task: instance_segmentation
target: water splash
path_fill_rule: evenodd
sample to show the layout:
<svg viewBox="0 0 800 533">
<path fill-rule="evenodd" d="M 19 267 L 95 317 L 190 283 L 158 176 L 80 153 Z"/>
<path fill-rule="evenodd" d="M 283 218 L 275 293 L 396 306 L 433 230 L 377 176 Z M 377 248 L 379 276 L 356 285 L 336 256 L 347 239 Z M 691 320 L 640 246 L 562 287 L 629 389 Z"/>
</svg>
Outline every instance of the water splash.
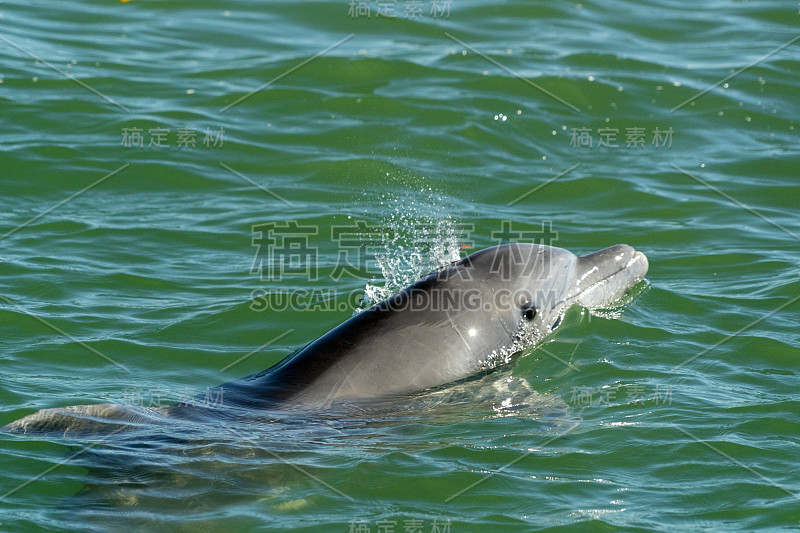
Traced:
<svg viewBox="0 0 800 533">
<path fill-rule="evenodd" d="M 469 247 L 468 239 L 473 225 L 456 222 L 449 213 L 454 210 L 453 201 L 427 187 L 422 187 L 414 191 L 401 194 L 385 193 L 381 195 L 381 224 L 385 227 L 375 260 L 383 279 L 373 278 L 366 283 L 364 298 L 355 313 L 389 297 L 433 271 L 461 258 L 461 251 Z"/>
</svg>

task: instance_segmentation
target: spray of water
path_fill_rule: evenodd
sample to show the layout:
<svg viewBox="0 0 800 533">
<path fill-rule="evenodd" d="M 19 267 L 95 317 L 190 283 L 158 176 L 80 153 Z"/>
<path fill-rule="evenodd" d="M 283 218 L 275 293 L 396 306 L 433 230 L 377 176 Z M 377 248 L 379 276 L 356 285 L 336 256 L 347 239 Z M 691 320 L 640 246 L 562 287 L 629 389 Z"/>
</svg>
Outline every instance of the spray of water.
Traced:
<svg viewBox="0 0 800 533">
<path fill-rule="evenodd" d="M 463 226 L 454 221 L 450 214 L 452 200 L 426 186 L 410 192 L 398 194 L 386 192 L 380 196 L 381 218 L 379 223 L 386 229 L 374 258 L 382 275 L 368 281 L 365 286 L 365 295 L 356 313 L 390 296 L 435 270 L 461 258 L 461 252 L 468 235 Z"/>
</svg>

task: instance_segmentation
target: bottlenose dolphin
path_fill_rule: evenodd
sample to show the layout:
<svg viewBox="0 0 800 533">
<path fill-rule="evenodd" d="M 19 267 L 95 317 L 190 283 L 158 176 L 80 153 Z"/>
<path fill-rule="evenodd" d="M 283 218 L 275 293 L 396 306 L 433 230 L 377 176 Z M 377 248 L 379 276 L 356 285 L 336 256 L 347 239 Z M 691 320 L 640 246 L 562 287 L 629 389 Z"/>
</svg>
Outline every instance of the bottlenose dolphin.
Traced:
<svg viewBox="0 0 800 533">
<path fill-rule="evenodd" d="M 597 308 L 610 305 L 643 279 L 649 267 L 646 256 L 627 245 L 616 245 L 582 257 L 561 248 L 534 244 L 512 243 L 484 249 L 434 272 L 395 295 L 360 312 L 278 364 L 262 372 L 219 386 L 226 407 L 266 408 L 290 405 L 316 409 L 431 389 L 466 378 L 506 362 L 512 354 L 539 341 L 558 327 L 567 309 L 574 305 Z M 103 404 L 40 411 L 1 428 L 6 431 L 30 431 L 53 414 L 59 417 L 87 414 L 95 417 L 105 412 L 119 415 L 120 407 Z M 178 415 L 189 408 L 180 404 L 162 409 L 162 413 Z"/>
<path fill-rule="evenodd" d="M 627 245 L 616 245 L 580 258 L 565 249 L 543 245 L 512 243 L 485 249 L 432 273 L 399 293 L 357 314 L 282 362 L 266 371 L 223 385 L 225 400 L 248 405 L 286 401 L 313 406 L 325 406 L 335 402 L 390 396 L 427 389 L 463 379 L 507 361 L 509 356 L 524 347 L 538 341 L 558 327 L 566 310 L 573 305 L 595 308 L 606 306 L 618 299 L 645 277 L 648 267 L 646 256 Z"/>
</svg>

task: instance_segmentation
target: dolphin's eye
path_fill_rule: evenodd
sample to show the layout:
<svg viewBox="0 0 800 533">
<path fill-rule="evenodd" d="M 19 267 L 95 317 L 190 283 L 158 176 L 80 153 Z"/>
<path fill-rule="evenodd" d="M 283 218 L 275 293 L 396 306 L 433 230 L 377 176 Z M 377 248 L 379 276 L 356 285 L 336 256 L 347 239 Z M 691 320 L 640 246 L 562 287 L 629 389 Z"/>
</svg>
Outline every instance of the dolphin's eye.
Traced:
<svg viewBox="0 0 800 533">
<path fill-rule="evenodd" d="M 529 321 L 534 319 L 537 313 L 537 312 L 536 308 L 532 306 L 530 304 L 524 308 L 523 313 L 524 318 Z"/>
<path fill-rule="evenodd" d="M 553 330 L 559 326 L 561 322 L 562 319 L 560 315 L 556 320 L 551 327 L 551 330 Z"/>
</svg>

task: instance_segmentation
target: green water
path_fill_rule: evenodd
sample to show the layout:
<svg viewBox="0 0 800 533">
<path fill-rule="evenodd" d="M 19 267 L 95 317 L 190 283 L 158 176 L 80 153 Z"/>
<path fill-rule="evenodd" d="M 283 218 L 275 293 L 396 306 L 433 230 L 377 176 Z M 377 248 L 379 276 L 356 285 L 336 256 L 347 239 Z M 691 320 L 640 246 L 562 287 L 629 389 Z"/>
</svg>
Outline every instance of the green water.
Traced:
<svg viewBox="0 0 800 533">
<path fill-rule="evenodd" d="M 800 23 L 796 1 L 551 2 L 397 1 L 394 19 L 378 15 L 379 5 L 344 0 L 259 2 L 94 1 L 31 5 L 7 0 L 0 4 L 0 98 L 2 102 L 0 230 L 0 426 L 42 408 L 105 402 L 153 406 L 191 397 L 228 380 L 263 370 L 352 315 L 366 289 L 397 289 L 426 269 L 501 241 L 544 239 L 581 255 L 619 242 L 633 245 L 650 258 L 649 284 L 621 309 L 595 316 L 574 309 L 546 346 L 525 352 L 499 373 L 469 385 L 475 403 L 437 404 L 393 417 L 270 421 L 231 429 L 215 424 L 159 425 L 137 440 L 0 435 L 0 531 L 25 531 L 404 531 L 668 531 L 795 530 L 800 528 L 800 377 L 800 252 L 798 115 Z M 297 223 L 305 258 L 275 275 L 255 228 L 284 227 Z M 531 409 L 507 414 L 476 398 L 509 377 L 531 385 Z M 300 294 L 297 306 L 262 298 L 265 293 Z M 358 264 L 342 273 L 339 252 L 345 248 Z"/>
</svg>

